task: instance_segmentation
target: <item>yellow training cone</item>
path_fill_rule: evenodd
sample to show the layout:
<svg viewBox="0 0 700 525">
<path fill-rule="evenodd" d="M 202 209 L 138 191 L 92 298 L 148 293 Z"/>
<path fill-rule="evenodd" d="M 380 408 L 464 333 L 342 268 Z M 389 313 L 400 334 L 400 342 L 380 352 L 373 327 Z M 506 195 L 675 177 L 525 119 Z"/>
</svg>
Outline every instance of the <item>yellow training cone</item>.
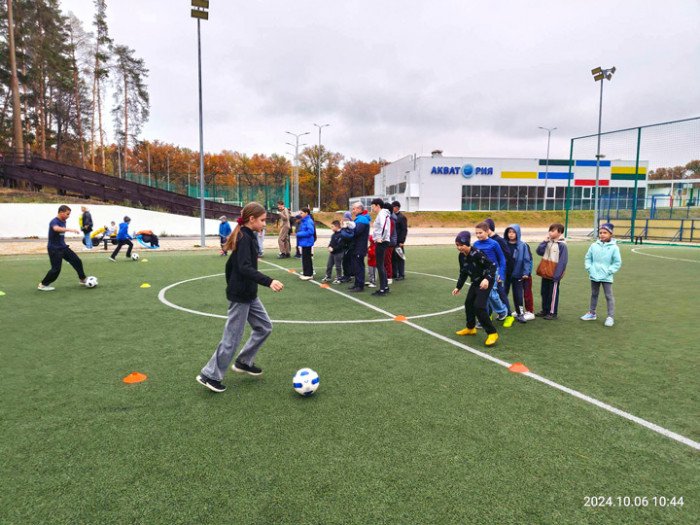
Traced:
<svg viewBox="0 0 700 525">
<path fill-rule="evenodd" d="M 140 285 L 140 288 L 150 288 L 151 286 L 151 285 L 147 283 L 144 283 Z"/>
<path fill-rule="evenodd" d="M 0 292 L 0 296 L 5 296 L 6 294 L 5 292 L 1 291 Z"/>
</svg>

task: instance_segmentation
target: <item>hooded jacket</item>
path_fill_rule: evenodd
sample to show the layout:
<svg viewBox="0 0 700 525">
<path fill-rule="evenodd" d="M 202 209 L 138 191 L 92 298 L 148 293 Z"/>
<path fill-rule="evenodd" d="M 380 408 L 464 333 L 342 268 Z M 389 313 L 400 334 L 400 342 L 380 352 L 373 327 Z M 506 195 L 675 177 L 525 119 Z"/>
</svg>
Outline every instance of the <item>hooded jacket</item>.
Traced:
<svg viewBox="0 0 700 525">
<path fill-rule="evenodd" d="M 513 261 L 513 267 L 511 277 L 517 280 L 522 279 L 523 276 L 530 275 L 532 270 L 532 257 L 528 246 L 521 239 L 521 230 L 519 224 L 512 224 L 504 231 L 504 236 Z M 516 231 L 516 242 L 512 243 L 509 239 L 508 235 L 510 230 Z"/>
<path fill-rule="evenodd" d="M 613 274 L 619 270 L 622 264 L 619 248 L 615 239 L 612 239 L 608 242 L 603 242 L 599 239 L 595 243 L 591 245 L 585 257 L 584 264 L 586 270 L 589 274 L 590 280 L 598 282 L 613 283 Z"/>
<path fill-rule="evenodd" d="M 299 247 L 312 247 L 314 243 L 315 226 L 314 225 L 313 220 L 309 214 L 302 219 L 297 227 L 296 235 Z"/>
<path fill-rule="evenodd" d="M 272 279 L 258 271 L 258 246 L 257 235 L 245 225 L 238 230 L 234 231 L 233 235 L 241 235 L 237 242 L 236 250 L 232 252 L 227 262 L 225 271 L 227 285 L 226 294 L 229 301 L 240 303 L 250 303 L 257 297 L 257 285 L 270 286 Z"/>
<path fill-rule="evenodd" d="M 372 236 L 375 242 L 382 242 L 389 243 L 391 232 L 390 212 L 384 208 L 381 208 L 378 213 L 374 221 Z"/>
<path fill-rule="evenodd" d="M 460 253 L 458 257 L 460 272 L 456 287 L 461 290 L 465 283 L 467 278 L 471 278 L 472 283 L 480 284 L 483 279 L 487 279 L 492 285 L 496 279 L 497 269 L 496 264 L 492 261 L 481 251 L 473 247 L 468 254 Z"/>
<path fill-rule="evenodd" d="M 370 229 L 370 220 L 369 215 L 365 209 L 363 212 L 355 217 L 355 234 L 354 255 L 363 257 L 367 254 L 368 240 Z"/>
</svg>

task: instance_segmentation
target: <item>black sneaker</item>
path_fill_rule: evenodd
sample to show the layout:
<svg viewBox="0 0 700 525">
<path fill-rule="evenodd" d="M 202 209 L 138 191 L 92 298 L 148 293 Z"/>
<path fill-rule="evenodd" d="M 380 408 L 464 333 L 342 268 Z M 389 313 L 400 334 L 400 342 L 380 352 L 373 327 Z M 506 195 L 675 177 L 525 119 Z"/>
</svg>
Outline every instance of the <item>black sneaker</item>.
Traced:
<svg viewBox="0 0 700 525">
<path fill-rule="evenodd" d="M 352 287 L 348 289 L 349 292 L 354 293 L 359 293 L 364 291 L 364 288 L 354 287 Z"/>
<path fill-rule="evenodd" d="M 544 315 L 543 318 L 545 320 L 554 320 L 558 318 L 559 317 L 555 314 L 546 314 L 548 315 Z"/>
<path fill-rule="evenodd" d="M 535 315 L 535 317 L 544 317 L 548 315 L 548 313 L 544 311 L 539 311 L 541 312 L 537 312 L 533 315 Z"/>
<path fill-rule="evenodd" d="M 239 373 L 246 373 L 253 376 L 258 376 L 262 374 L 262 369 L 258 367 L 253 364 L 247 365 L 243 363 L 238 360 L 232 365 L 232 370 Z"/>
<path fill-rule="evenodd" d="M 204 386 L 210 390 L 217 393 L 221 393 L 226 390 L 226 386 L 219 381 L 212 379 L 201 374 L 196 376 L 196 379 L 198 383 Z"/>
<path fill-rule="evenodd" d="M 375 296 L 385 296 L 387 295 L 387 291 L 383 290 L 379 290 L 374 292 L 370 295 Z"/>
</svg>

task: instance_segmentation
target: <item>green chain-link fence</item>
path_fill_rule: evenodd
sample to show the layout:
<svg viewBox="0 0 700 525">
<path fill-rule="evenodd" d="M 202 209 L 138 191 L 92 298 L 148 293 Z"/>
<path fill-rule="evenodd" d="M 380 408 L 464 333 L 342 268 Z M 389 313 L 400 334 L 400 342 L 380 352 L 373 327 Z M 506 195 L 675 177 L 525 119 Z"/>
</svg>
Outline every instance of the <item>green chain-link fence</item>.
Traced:
<svg viewBox="0 0 700 525">
<path fill-rule="evenodd" d="M 569 210 L 596 210 L 596 200 L 598 214 L 591 226 L 591 235 L 595 235 L 601 222 L 614 222 L 618 237 L 632 240 L 653 239 L 668 241 L 700 242 L 700 218 L 700 117 L 607 132 L 600 135 L 600 157 L 598 157 L 598 134 L 573 138 L 571 142 L 568 183 L 566 193 L 566 207 L 567 227 Z M 585 162 L 573 159 L 592 159 Z"/>
</svg>

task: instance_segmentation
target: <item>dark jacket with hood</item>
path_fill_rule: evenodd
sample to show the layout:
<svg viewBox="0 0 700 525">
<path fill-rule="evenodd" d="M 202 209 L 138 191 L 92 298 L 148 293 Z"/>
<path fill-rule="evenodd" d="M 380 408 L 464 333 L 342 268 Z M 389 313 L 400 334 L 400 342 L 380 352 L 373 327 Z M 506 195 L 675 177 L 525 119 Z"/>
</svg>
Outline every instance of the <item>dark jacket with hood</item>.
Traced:
<svg viewBox="0 0 700 525">
<path fill-rule="evenodd" d="M 268 286 L 272 283 L 272 279 L 258 271 L 258 244 L 257 235 L 252 230 L 245 226 L 241 226 L 240 231 L 235 230 L 232 235 L 240 235 L 237 243 L 236 250 L 232 252 L 227 262 L 225 271 L 227 284 L 226 293 L 229 301 L 240 303 L 251 303 L 257 296 L 257 285 Z"/>
<path fill-rule="evenodd" d="M 496 264 L 489 259 L 482 251 L 472 247 L 469 254 L 460 253 L 458 257 L 460 269 L 460 272 L 456 288 L 461 289 L 466 282 L 467 278 L 471 278 L 472 283 L 480 283 L 483 279 L 487 279 L 491 285 L 496 281 L 497 268 Z"/>
<path fill-rule="evenodd" d="M 521 230 L 519 224 L 512 224 L 504 231 L 504 238 L 507 243 L 508 249 L 511 255 L 513 262 L 511 277 L 517 280 L 526 275 L 530 275 L 532 271 L 532 256 L 528 245 L 521 240 Z M 509 239 L 508 235 L 510 230 L 516 231 L 516 242 L 512 243 Z"/>
</svg>

